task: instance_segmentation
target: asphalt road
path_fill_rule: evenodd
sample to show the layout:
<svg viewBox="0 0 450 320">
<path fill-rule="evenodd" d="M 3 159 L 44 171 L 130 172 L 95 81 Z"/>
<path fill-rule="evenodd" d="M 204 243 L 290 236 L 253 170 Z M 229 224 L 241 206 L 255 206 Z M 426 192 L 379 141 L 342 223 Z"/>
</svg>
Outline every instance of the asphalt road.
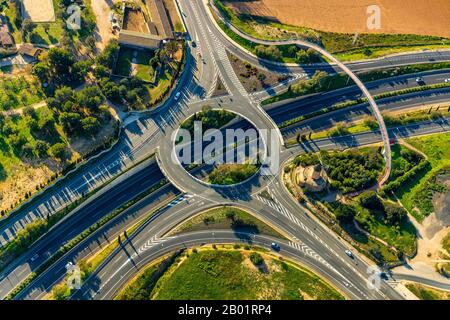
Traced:
<svg viewBox="0 0 450 320">
<path fill-rule="evenodd" d="M 251 119 L 258 113 L 262 128 L 274 126 L 273 121 L 254 105 L 251 100 L 245 101 L 234 97 L 249 97 L 234 73 L 226 55 L 227 45 L 198 4 L 191 5 L 181 2 L 183 14 L 190 34 L 199 39 L 199 47 L 189 52 L 187 67 L 178 85 L 183 95 L 178 103 L 171 97 L 160 110 L 149 118 L 137 115 L 138 120 L 129 124 L 121 140 L 113 150 L 93 161 L 90 166 L 81 170 L 55 187 L 34 200 L 3 224 L 2 243 L 10 239 L 22 224 L 55 211 L 83 193 L 94 188 L 144 157 L 160 143 L 159 139 L 174 131 L 179 122 L 203 104 L 202 99 L 211 103 L 220 103 L 221 99 L 209 99 L 217 79 L 221 79 L 228 91 L 232 94 L 234 107 L 245 113 L 253 112 Z M 370 143 L 379 140 L 379 134 L 373 133 L 371 135 L 359 135 L 355 138 L 345 137 L 340 140 L 330 142 L 325 140 L 319 141 L 308 146 L 297 147 L 298 152 L 301 148 L 312 149 L 318 145 L 327 148 L 334 144 L 340 146 Z M 147 181 L 129 187 L 127 183 L 118 183 L 116 188 L 128 188 L 123 196 L 101 192 L 102 198 L 106 202 L 104 214 L 113 200 L 122 203 L 136 190 L 142 190 Z M 409 59 L 405 56 L 360 64 L 369 69 L 375 66 L 399 64 L 408 61 L 432 59 L 424 54 L 418 54 Z M 447 128 L 447 124 L 432 124 L 406 130 L 408 135 L 414 133 L 435 132 Z M 319 246 L 316 252 L 322 253 L 329 243 L 323 244 L 312 235 L 303 240 L 312 247 Z M 17 279 L 13 281 L 9 278 L 3 279 L 4 283 L 11 282 L 11 285 L 30 270 L 22 269 L 15 275 Z M 233 190 L 227 201 L 242 201 L 239 190 Z M 365 293 L 359 281 L 352 286 L 363 298 Z M 60 236 L 55 236 L 54 247 L 64 242 L 63 232 L 59 232 Z M 50 273 L 49 278 L 43 277 L 44 282 L 43 289 L 47 288 L 45 284 L 54 283 L 54 279 Z M 274 192 L 280 192 L 280 196 L 288 207 L 292 205 L 281 192 L 278 186 Z M 342 271 L 354 276 L 346 264 L 339 266 Z M 325 260 L 329 263 L 339 263 L 331 256 Z M 25 298 L 28 291 L 32 296 L 38 291 L 28 290 L 23 293 Z M 386 292 L 395 298 L 395 294 L 387 287 Z M 148 171 L 152 181 L 155 177 L 154 171 Z M 86 220 L 86 225 L 92 224 L 95 219 Z M 254 201 L 247 194 L 245 201 Z M 301 215 L 297 207 L 291 209 Z M 284 153 L 287 155 L 295 150 L 293 149 Z M 194 60 L 201 61 L 200 67 Z M 138 178 L 144 179 L 147 175 L 142 175 Z M 93 212 L 87 208 L 86 214 Z M 83 230 L 81 224 L 77 231 Z M 6 283 L 4 292 L 8 291 Z M 176 175 L 174 181 L 176 183 L 178 176 Z M 66 225 L 74 227 L 70 222 Z"/>
</svg>

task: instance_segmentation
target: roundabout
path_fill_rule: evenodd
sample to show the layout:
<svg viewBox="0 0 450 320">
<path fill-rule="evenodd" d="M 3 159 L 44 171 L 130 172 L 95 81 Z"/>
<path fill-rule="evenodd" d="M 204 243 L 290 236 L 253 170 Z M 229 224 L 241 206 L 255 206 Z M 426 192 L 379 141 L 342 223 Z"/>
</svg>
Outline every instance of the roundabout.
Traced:
<svg viewBox="0 0 450 320">
<path fill-rule="evenodd" d="M 197 166 L 206 165 L 215 165 L 224 163 L 223 155 L 227 158 L 233 157 L 233 161 L 236 160 L 234 146 L 227 145 L 223 146 L 227 148 L 225 153 L 221 152 L 203 160 L 203 150 L 195 147 L 195 140 L 193 157 L 188 157 L 193 163 L 180 162 L 178 151 L 184 144 L 175 145 L 179 135 L 180 127 L 184 121 L 204 110 L 205 102 L 198 102 L 189 106 L 189 113 L 182 114 L 184 118 L 166 130 L 158 148 L 157 157 L 158 164 L 164 174 L 180 191 L 197 195 L 216 201 L 230 200 L 249 197 L 253 193 L 265 187 L 272 176 L 277 176 L 279 168 L 279 156 L 282 143 L 278 127 L 273 127 L 272 123 L 262 111 L 254 106 L 245 96 L 230 96 L 228 97 L 212 99 L 208 101 L 208 110 L 224 110 L 235 114 L 246 121 L 249 126 L 254 127 L 251 133 L 238 129 L 234 132 L 233 143 L 242 139 L 258 147 L 257 152 L 262 152 L 263 156 L 259 157 L 256 152 L 252 154 L 259 159 L 253 158 L 253 162 L 262 164 L 261 169 L 256 173 L 247 179 L 229 185 L 213 184 L 203 181 L 185 170 L 184 166 L 189 165 Z M 192 172 L 198 172 L 200 168 L 195 168 Z M 215 136 L 222 131 L 216 130 Z M 212 132 L 205 131 L 208 136 Z M 202 137 L 200 144 L 204 142 Z"/>
</svg>

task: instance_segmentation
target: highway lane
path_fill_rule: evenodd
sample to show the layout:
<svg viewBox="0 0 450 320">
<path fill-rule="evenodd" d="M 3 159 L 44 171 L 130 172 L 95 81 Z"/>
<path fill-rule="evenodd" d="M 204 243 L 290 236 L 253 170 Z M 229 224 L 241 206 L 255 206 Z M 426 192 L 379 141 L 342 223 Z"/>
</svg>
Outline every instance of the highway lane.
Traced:
<svg viewBox="0 0 450 320">
<path fill-rule="evenodd" d="M 148 243 L 148 238 L 143 237 L 138 239 L 131 240 L 133 247 L 130 242 L 125 248 L 116 255 L 110 263 L 103 268 L 99 269 L 83 286 L 79 291 L 74 294 L 73 299 L 112 299 L 126 283 L 137 271 L 142 269 L 146 264 L 166 254 L 176 250 L 201 245 L 207 243 L 234 243 L 239 242 L 269 248 L 272 242 L 276 242 L 280 244 L 281 249 L 280 254 L 295 261 L 297 261 L 316 272 L 324 277 L 348 296 L 353 299 L 362 298 L 361 293 L 353 287 L 343 284 L 341 276 L 297 249 L 291 246 L 285 241 L 266 236 L 221 230 L 213 231 L 201 231 L 183 234 L 167 238 L 159 239 L 153 242 Z M 138 250 L 132 254 L 135 247 Z M 370 293 L 367 287 L 365 290 Z"/>
<path fill-rule="evenodd" d="M 309 144 L 301 145 L 283 152 L 282 160 L 285 161 L 289 158 L 297 154 L 322 149 L 342 149 L 359 145 L 370 144 L 381 140 L 378 133 L 365 133 L 352 137 L 342 137 L 338 139 L 325 139 Z M 40 297 L 46 289 L 48 291 L 53 283 L 61 278 L 56 277 L 56 275 L 62 276 L 64 271 L 64 266 L 67 261 L 72 261 L 73 257 L 79 256 L 79 250 L 83 251 L 77 247 L 70 253 L 73 255 L 64 256 L 59 263 L 54 265 L 44 273 L 48 276 L 43 277 L 43 282 L 36 283 L 31 288 L 23 293 L 24 298 L 28 295 Z M 276 218 L 279 213 L 283 214 L 283 210 L 274 213 L 279 207 L 264 203 L 264 207 L 254 201 L 257 192 L 250 197 L 246 196 L 238 187 L 232 193 L 235 198 L 228 200 L 250 210 L 256 210 L 270 216 L 269 222 L 274 221 L 279 224 L 282 224 Z M 414 135 L 450 131 L 450 126 L 446 123 L 429 123 L 426 125 L 418 125 L 408 126 L 403 129 L 397 131 L 398 137 L 405 137 Z M 311 225 L 301 217 L 298 216 L 299 210 L 291 209 L 292 214 L 287 216 L 288 219 L 292 219 L 292 215 L 296 215 L 297 219 L 307 226 L 309 230 L 317 230 L 317 226 Z M 165 233 L 165 228 L 169 228 L 172 224 L 164 218 L 163 223 L 157 226 L 156 230 L 161 231 L 160 235 Z M 200 196 L 197 203 L 206 202 L 217 205 L 228 201 L 216 202 Z M 194 213 L 191 206 L 193 204 L 189 202 L 187 216 L 177 215 L 181 222 L 189 215 Z M 148 208 L 155 207 L 151 204 L 153 195 L 142 201 L 148 204 Z M 273 193 L 274 189 L 274 183 L 280 186 L 278 181 L 269 182 L 269 188 Z M 314 231 L 319 234 L 320 239 L 325 239 L 326 231 Z M 87 240 L 89 244 L 97 243 L 95 236 L 91 239 Z M 333 252 L 340 252 L 341 256 L 344 249 L 341 246 L 339 249 L 335 248 Z M 316 248 L 316 252 L 326 252 L 322 247 Z M 96 247 L 90 247 L 89 252 L 94 252 Z M 308 244 L 312 247 L 318 245 L 313 242 Z M 284 194 L 278 198 L 282 199 L 287 195 L 282 193 Z M 333 242 L 331 238 L 327 243 L 328 245 Z M 130 210 L 128 216 L 134 216 Z M 333 259 L 331 254 L 326 258 Z M 357 271 L 361 274 L 365 269 Z M 98 232 L 103 234 L 104 229 Z M 172 219 L 170 214 L 167 219 Z M 295 235 L 295 230 L 290 232 Z M 140 208 L 141 204 L 135 204 Z M 126 228 L 122 227 L 119 229 L 123 230 Z M 289 203 L 286 207 L 290 207 Z M 310 241 L 306 239 L 305 242 Z"/>
<path fill-rule="evenodd" d="M 148 142 L 155 138 L 156 127 L 161 127 L 151 119 L 138 114 L 135 121 L 129 122 L 117 146 L 97 159 L 89 162 L 88 166 L 77 170 L 74 174 L 62 181 L 56 186 L 48 189 L 39 196 L 32 200 L 29 205 L 23 206 L 18 210 L 14 216 L 2 221 L 0 231 L 0 244 L 4 245 L 8 241 L 14 237 L 16 232 L 29 222 L 55 212 L 83 194 L 103 184 L 140 160 L 153 150 L 154 146 Z M 217 72 L 210 54 L 210 48 L 200 45 L 195 50 L 191 48 L 190 55 L 197 59 L 198 50 L 206 63 L 200 68 L 196 67 L 194 61 L 189 60 L 187 66 L 178 86 L 182 93 L 183 98 L 191 95 L 198 98 L 210 93 L 217 82 Z M 444 52 L 439 53 L 423 52 L 373 61 L 356 63 L 359 67 L 351 70 L 365 70 L 407 63 L 450 60 L 450 53 Z M 214 28 L 208 18 L 201 22 L 214 37 L 214 41 L 223 43 L 227 50 L 234 49 L 234 53 L 242 51 L 236 48 Z M 198 31 L 197 21 L 191 17 L 195 16 L 191 13 L 183 17 L 191 37 L 201 42 L 202 32 Z M 159 114 L 155 115 L 155 119 L 166 119 L 165 111 L 172 109 L 168 106 L 177 105 L 172 98 L 167 101 Z M 252 62 L 251 56 L 245 55 L 241 58 L 247 58 Z M 199 68 L 201 76 L 197 79 Z"/>
<path fill-rule="evenodd" d="M 392 274 L 393 279 L 404 281 L 409 281 L 421 284 L 445 291 L 450 291 L 450 282 L 447 278 L 447 283 L 444 283 L 445 279 L 442 280 L 444 281 L 435 281 L 435 280 L 413 275 L 407 274 L 403 274 L 395 273 L 394 271 L 393 276 Z"/>
<path fill-rule="evenodd" d="M 329 129 L 333 127 L 339 122 L 350 123 L 371 116 L 371 112 L 367 103 L 363 103 L 326 113 L 322 115 L 301 121 L 281 129 L 282 134 L 286 138 L 291 138 L 299 134 L 307 134 L 310 132 L 317 132 Z M 410 93 L 404 95 L 380 99 L 377 102 L 381 111 L 398 111 L 407 110 L 411 108 L 419 108 L 425 106 L 436 104 L 442 104 L 442 106 L 450 106 L 450 87 L 443 89 L 436 89 L 423 92 Z M 310 112 L 303 111 L 303 107 L 307 109 L 321 108 L 324 104 L 315 102 L 311 104 L 299 107 L 297 115 L 307 114 Z M 286 115 L 280 114 L 280 116 L 273 116 L 280 125 L 281 123 L 280 119 L 286 119 Z"/>
<path fill-rule="evenodd" d="M 303 96 L 297 98 L 284 100 L 263 107 L 277 122 L 282 122 L 294 117 L 316 111 L 321 108 L 325 108 L 335 104 L 359 99 L 363 97 L 361 91 L 355 86 L 351 86 L 331 91 Z M 424 79 L 425 84 L 430 85 L 444 83 L 445 79 L 450 78 L 450 69 L 438 70 L 383 79 L 378 80 L 365 83 L 372 95 L 376 95 L 388 92 L 412 88 L 420 86 L 415 80 L 418 75 Z"/>
<path fill-rule="evenodd" d="M 63 244 L 74 238 L 90 226 L 122 205 L 128 202 L 132 199 L 159 182 L 164 177 L 155 163 L 154 159 L 150 159 L 119 178 L 118 183 L 113 186 L 107 186 L 103 194 L 96 194 L 53 228 L 42 238 L 35 243 L 30 249 L 10 264 L 1 272 L 0 281 L 0 297 L 3 298 L 15 286 L 27 277 L 31 272 L 35 270 L 49 257 L 58 251 Z M 36 254 L 40 255 L 35 261 L 31 262 L 30 259 Z M 166 189 L 165 193 L 174 192 L 174 189 Z M 158 192 L 153 196 L 158 198 Z"/>
<path fill-rule="evenodd" d="M 343 137 L 331 139 L 325 139 L 313 142 L 308 142 L 294 148 L 282 152 L 281 156 L 282 160 L 287 156 L 295 153 L 309 151 L 316 151 L 320 149 L 333 149 L 340 148 L 342 149 L 372 142 L 379 138 L 377 133 L 364 133 L 357 136 L 358 139 Z M 1 288 L 3 288 L 3 283 L 7 283 L 2 293 L 5 294 L 13 285 L 17 284 L 27 276 L 32 269 L 28 264 L 28 260 L 36 252 L 34 248 L 22 258 L 16 261 L 9 269 L 1 274 L 8 274 L 13 267 L 18 267 L 11 274 L 9 278 L 2 283 Z M 399 136 L 406 137 L 410 135 L 421 134 L 425 132 L 434 132 L 447 130 L 445 126 L 443 127 L 439 124 L 428 124 L 427 127 L 412 125 L 406 127 L 407 129 L 402 130 Z M 80 218 L 91 215 L 91 219 L 86 220 L 86 224 L 84 224 L 78 228 L 75 228 L 76 232 L 81 232 L 82 228 L 90 223 L 93 223 L 100 214 L 105 214 L 108 212 L 104 210 L 92 217 L 89 207 L 87 209 L 80 211 Z M 241 198 L 249 193 L 248 188 L 244 186 L 228 192 L 228 199 L 231 200 Z M 156 181 L 152 170 L 148 171 L 148 175 L 136 169 L 135 178 L 139 177 L 145 180 L 146 178 L 150 181 Z M 46 247 L 44 247 L 47 252 L 55 252 L 63 242 L 60 238 L 60 241 L 54 242 L 51 250 Z M 109 203 L 112 198 L 113 193 L 106 193 L 100 201 L 104 203 Z M 264 186 L 261 184 L 257 184 L 251 194 L 261 189 Z M 396 130 L 391 130 L 391 135 L 398 134 Z M 209 195 L 200 193 L 206 199 Z M 134 191 L 140 190 L 138 186 L 135 186 Z M 36 266 L 40 264 L 41 260 L 35 262 Z M 120 184 L 121 188 L 125 188 L 125 184 Z M 69 219 L 67 226 L 72 225 Z M 268 183 L 271 180 L 266 180 L 264 184 Z M 46 255 L 40 254 L 41 258 Z M 96 206 L 101 207 L 98 203 Z M 120 188 L 117 190 L 125 190 Z M 153 168 L 157 167 L 154 164 Z"/>
</svg>

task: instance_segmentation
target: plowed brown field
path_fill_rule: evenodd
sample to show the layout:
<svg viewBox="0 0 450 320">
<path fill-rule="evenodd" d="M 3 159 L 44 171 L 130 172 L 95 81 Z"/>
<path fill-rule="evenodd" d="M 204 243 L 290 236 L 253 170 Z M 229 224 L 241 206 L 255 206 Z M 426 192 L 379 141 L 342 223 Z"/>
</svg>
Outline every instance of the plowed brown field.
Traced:
<svg viewBox="0 0 450 320">
<path fill-rule="evenodd" d="M 376 33 L 429 35 L 446 37 L 450 38 L 450 0 L 258 0 L 254 1 L 229 1 L 225 3 L 239 12 L 276 19 L 281 23 L 312 28 L 324 31 L 346 33 Z M 381 9 L 381 30 L 367 30 L 367 7 L 371 5 L 378 5 Z"/>
</svg>

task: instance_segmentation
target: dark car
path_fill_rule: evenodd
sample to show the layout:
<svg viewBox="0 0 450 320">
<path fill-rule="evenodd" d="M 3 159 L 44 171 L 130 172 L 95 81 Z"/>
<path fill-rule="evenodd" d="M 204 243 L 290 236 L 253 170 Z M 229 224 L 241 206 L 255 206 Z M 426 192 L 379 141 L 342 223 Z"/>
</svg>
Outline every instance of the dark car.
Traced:
<svg viewBox="0 0 450 320">
<path fill-rule="evenodd" d="M 279 244 L 274 242 L 272 243 L 271 244 L 271 248 L 275 251 L 280 251 L 280 249 L 281 249 Z"/>
</svg>

